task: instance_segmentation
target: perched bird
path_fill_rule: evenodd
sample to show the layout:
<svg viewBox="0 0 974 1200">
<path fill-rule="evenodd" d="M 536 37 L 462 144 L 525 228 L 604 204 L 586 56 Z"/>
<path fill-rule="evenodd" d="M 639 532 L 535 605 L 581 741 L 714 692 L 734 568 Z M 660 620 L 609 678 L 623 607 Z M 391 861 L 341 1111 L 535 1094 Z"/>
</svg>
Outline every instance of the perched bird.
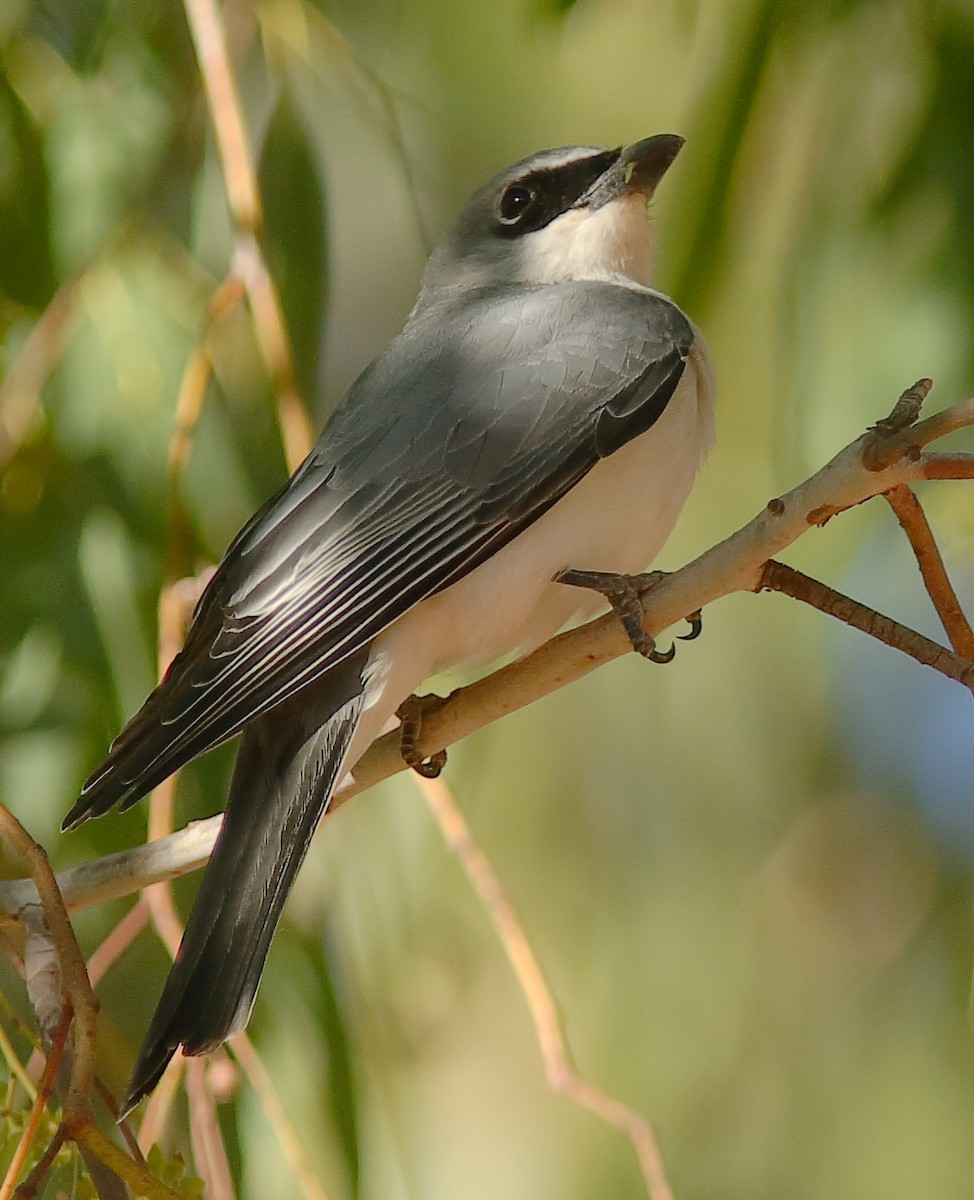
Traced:
<svg viewBox="0 0 974 1200">
<path fill-rule="evenodd" d="M 650 563 L 669 535 L 713 436 L 713 380 L 706 352 L 689 318 L 651 285 L 654 245 L 646 204 L 684 142 L 676 135 L 657 135 L 616 150 L 574 147 L 542 151 L 509 167 L 476 191 L 425 268 L 419 295 L 402 331 L 351 387 L 304 464 L 238 533 L 200 599 L 183 650 L 85 785 L 63 826 L 69 830 L 117 805 L 124 810 L 190 759 L 242 733 L 221 831 L 131 1080 L 125 1112 L 152 1090 L 178 1046 L 191 1055 L 208 1052 L 246 1025 L 284 901 L 335 786 L 424 679 L 449 666 L 476 664 L 536 646 L 569 622 L 605 607 L 605 596 L 555 580 L 597 587 L 621 605 L 606 574 L 639 571 Z M 654 653 L 629 615 L 639 649 Z"/>
</svg>

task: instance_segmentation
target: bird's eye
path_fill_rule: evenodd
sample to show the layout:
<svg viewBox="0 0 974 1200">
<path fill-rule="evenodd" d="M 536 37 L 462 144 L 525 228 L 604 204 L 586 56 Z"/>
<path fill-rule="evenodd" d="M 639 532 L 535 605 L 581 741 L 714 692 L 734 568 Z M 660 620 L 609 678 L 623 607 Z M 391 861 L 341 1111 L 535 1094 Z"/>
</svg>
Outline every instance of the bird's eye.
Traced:
<svg viewBox="0 0 974 1200">
<path fill-rule="evenodd" d="M 509 225 L 517 224 L 532 207 L 536 199 L 536 194 L 534 190 L 521 184 L 514 184 L 507 188 L 501 199 L 499 210 L 499 217 L 502 224 Z"/>
</svg>

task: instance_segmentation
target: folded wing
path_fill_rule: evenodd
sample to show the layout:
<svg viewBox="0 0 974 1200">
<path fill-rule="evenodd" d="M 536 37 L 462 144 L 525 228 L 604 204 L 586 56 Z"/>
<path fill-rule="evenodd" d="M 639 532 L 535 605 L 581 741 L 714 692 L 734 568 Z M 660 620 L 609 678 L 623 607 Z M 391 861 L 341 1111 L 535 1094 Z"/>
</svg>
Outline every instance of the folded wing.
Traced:
<svg viewBox="0 0 974 1200">
<path fill-rule="evenodd" d="M 474 295 L 463 304 L 421 312 L 352 388 L 329 422 L 318 445 L 288 484 L 260 510 L 235 539 L 202 597 L 184 647 L 157 688 L 116 739 L 105 762 L 90 778 L 64 826 L 72 826 L 117 804 L 127 806 L 194 756 L 234 735 L 245 725 L 356 652 L 415 604 L 460 578 L 547 510 L 597 462 L 652 426 L 674 393 L 693 343 L 693 328 L 676 305 L 656 293 L 606 284 L 580 284 Z"/>
</svg>

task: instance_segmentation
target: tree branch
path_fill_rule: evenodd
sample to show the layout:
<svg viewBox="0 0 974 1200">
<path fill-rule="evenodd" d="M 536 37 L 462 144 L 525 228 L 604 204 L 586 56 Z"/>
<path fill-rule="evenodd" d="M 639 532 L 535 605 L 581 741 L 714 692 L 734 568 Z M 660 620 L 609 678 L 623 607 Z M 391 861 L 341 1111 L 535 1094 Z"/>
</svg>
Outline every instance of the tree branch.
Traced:
<svg viewBox="0 0 974 1200">
<path fill-rule="evenodd" d="M 416 779 L 450 849 L 456 854 L 470 882 L 479 897 L 498 936 L 527 1003 L 530 1012 L 550 1089 L 625 1133 L 633 1147 L 650 1200 L 673 1200 L 656 1135 L 647 1118 L 582 1077 L 574 1066 L 551 989 L 515 909 L 493 867 L 473 837 L 446 782 L 440 778 L 421 777 Z"/>
<path fill-rule="evenodd" d="M 955 653 L 974 663 L 974 635 L 948 576 L 946 568 L 923 509 L 912 490 L 904 484 L 893 488 L 884 495 L 912 547 L 925 586 Z"/>
<path fill-rule="evenodd" d="M 772 560 L 765 565 L 759 589 L 775 591 L 799 600 L 861 631 L 974 691 L 974 663 L 950 651 L 913 630 L 782 563 Z"/>
<path fill-rule="evenodd" d="M 644 627 L 653 636 L 685 616 L 730 593 L 759 591 L 764 585 L 765 564 L 814 526 L 823 525 L 833 516 L 902 484 L 913 484 L 929 479 L 968 479 L 974 455 L 923 453 L 923 447 L 945 434 L 974 426 L 974 399 L 969 399 L 908 428 L 873 428 L 847 447 L 816 473 L 783 496 L 773 499 L 747 524 L 685 566 L 655 582 L 643 595 Z M 582 677 L 630 650 L 630 643 L 615 617 L 608 615 L 552 639 L 531 654 L 454 693 L 426 715 L 416 744 L 424 757 Z M 151 843 L 68 870 L 58 877 L 66 903 L 72 911 L 196 869 L 206 861 L 223 817 L 216 816 Z M 404 769 L 397 730 L 377 740 L 337 790 L 331 804 L 333 811 L 359 792 Z M 28 880 L 0 883 L 0 912 L 10 913 L 36 897 Z M 968 675 L 947 649 L 938 647 L 927 656 L 949 667 L 943 672 L 967 686 Z"/>
<path fill-rule="evenodd" d="M 288 335 L 279 296 L 262 255 L 259 240 L 263 218 L 254 159 L 247 134 L 242 105 L 215 0 L 183 0 L 216 137 L 228 203 L 235 228 L 232 274 L 242 281 L 247 294 L 259 346 L 274 382 L 280 431 L 289 468 L 293 471 L 309 452 L 314 440 L 309 420 L 295 377 Z"/>
</svg>

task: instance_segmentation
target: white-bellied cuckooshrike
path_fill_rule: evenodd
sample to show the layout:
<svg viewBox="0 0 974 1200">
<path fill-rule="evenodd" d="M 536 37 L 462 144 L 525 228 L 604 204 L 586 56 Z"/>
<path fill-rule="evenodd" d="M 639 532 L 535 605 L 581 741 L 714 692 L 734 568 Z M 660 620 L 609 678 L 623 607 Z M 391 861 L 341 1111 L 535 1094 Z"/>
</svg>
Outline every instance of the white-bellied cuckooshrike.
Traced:
<svg viewBox="0 0 974 1200">
<path fill-rule="evenodd" d="M 401 333 L 354 383 L 301 468 L 237 535 L 199 601 L 184 648 L 85 786 L 63 826 L 70 829 L 116 805 L 124 809 L 189 760 L 242 731 L 223 825 L 133 1075 L 124 1111 L 153 1089 L 176 1049 L 203 1054 L 246 1025 L 284 901 L 334 788 L 410 695 L 434 672 L 533 648 L 567 624 L 615 601 L 639 650 L 655 653 L 605 573 L 639 572 L 651 562 L 670 533 L 713 436 L 713 381 L 706 351 L 685 313 L 651 286 L 653 242 L 646 204 L 683 142 L 676 135 L 658 135 L 612 151 L 582 146 L 544 151 L 505 169 L 475 193 L 426 267 L 418 299 Z"/>
</svg>

